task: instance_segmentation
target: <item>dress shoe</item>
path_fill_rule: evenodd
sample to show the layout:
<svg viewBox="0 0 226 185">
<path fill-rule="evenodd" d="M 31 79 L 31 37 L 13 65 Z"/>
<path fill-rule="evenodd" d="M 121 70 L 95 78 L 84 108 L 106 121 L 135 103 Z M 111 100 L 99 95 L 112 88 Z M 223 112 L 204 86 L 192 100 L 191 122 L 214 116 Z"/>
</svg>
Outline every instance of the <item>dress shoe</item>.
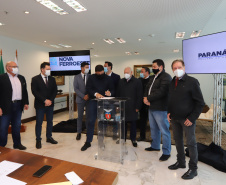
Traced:
<svg viewBox="0 0 226 185">
<path fill-rule="evenodd" d="M 91 143 L 89 142 L 85 142 L 85 143 L 81 149 L 81 151 L 83 151 L 87 150 L 87 148 L 91 147 Z"/>
<path fill-rule="evenodd" d="M 133 147 L 137 147 L 137 142 L 136 141 L 132 141 L 131 140 Z"/>
<path fill-rule="evenodd" d="M 58 144 L 58 142 L 51 137 L 52 138 L 47 138 L 46 142 L 48 142 L 52 144 Z"/>
<path fill-rule="evenodd" d="M 178 162 L 175 163 L 175 164 L 168 166 L 168 169 L 173 170 L 175 170 L 179 168 L 186 168 L 186 165 L 185 164 L 181 164 Z"/>
<path fill-rule="evenodd" d="M 195 169 L 196 170 L 189 169 L 181 178 L 186 180 L 191 179 L 193 179 L 196 175 L 197 177 L 197 170 Z"/>
<path fill-rule="evenodd" d="M 161 161 L 165 161 L 169 159 L 170 155 L 168 155 L 162 154 L 162 156 L 158 159 Z"/>
<path fill-rule="evenodd" d="M 146 139 L 142 137 L 139 137 L 137 140 L 138 142 L 143 141 L 147 140 Z"/>
<path fill-rule="evenodd" d="M 26 150 L 26 147 L 21 144 L 17 145 L 14 145 L 13 148 L 16 149 L 22 150 Z"/>
<path fill-rule="evenodd" d="M 78 133 L 76 139 L 76 140 L 80 140 L 81 138 L 81 133 Z"/>
<path fill-rule="evenodd" d="M 113 140 L 117 140 L 118 138 L 117 134 L 113 134 Z"/>
<path fill-rule="evenodd" d="M 151 147 L 145 148 L 146 151 L 160 151 L 160 149 L 155 149 Z"/>
<path fill-rule="evenodd" d="M 42 141 L 38 140 L 36 142 L 36 148 L 39 149 L 42 147 L 41 142 Z"/>
</svg>

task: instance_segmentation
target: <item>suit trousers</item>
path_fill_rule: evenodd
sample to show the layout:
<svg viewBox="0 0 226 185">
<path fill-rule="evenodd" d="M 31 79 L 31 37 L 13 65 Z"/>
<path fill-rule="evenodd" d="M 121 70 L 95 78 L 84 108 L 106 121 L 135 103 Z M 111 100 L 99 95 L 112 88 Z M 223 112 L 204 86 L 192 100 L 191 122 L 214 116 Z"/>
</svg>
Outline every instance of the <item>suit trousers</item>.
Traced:
<svg viewBox="0 0 226 185">
<path fill-rule="evenodd" d="M 146 137 L 147 124 L 148 116 L 148 108 L 145 106 L 143 106 L 140 111 L 139 127 L 140 131 L 140 138 L 145 139 Z"/>
<path fill-rule="evenodd" d="M 86 115 L 87 121 L 87 137 L 86 142 L 92 142 L 94 133 L 95 124 L 97 117 L 97 101 L 93 100 L 90 100 L 87 106 L 88 110 L 87 108 L 87 117 Z"/>
<path fill-rule="evenodd" d="M 183 120 L 177 120 L 172 118 L 171 121 L 172 126 L 173 130 L 174 138 L 177 151 L 177 161 L 181 164 L 185 164 L 185 154 L 184 149 L 183 132 L 184 129 L 186 138 L 187 142 L 187 145 L 189 152 L 190 159 L 189 164 L 189 169 L 193 169 L 191 170 L 197 169 L 198 155 L 196 139 L 195 134 L 196 123 L 194 123 L 190 126 L 186 126 L 184 125 L 185 119 Z"/>
<path fill-rule="evenodd" d="M 40 140 L 42 139 L 41 137 L 42 125 L 44 117 L 44 114 L 46 114 L 47 125 L 46 130 L 46 138 L 51 138 L 52 136 L 53 119 L 53 111 L 54 107 L 52 106 L 47 106 L 43 108 L 36 108 L 36 125 L 35 130 L 36 136 L 36 140 Z"/>
<path fill-rule="evenodd" d="M 86 120 L 85 124 L 87 129 L 87 121 L 88 123 L 87 116 L 87 109 L 88 101 L 84 101 L 83 103 L 77 103 L 78 112 L 77 125 L 77 133 L 81 133 L 82 131 L 82 123 L 84 111 L 85 106 L 86 108 Z"/>
<path fill-rule="evenodd" d="M 4 147 L 7 143 L 8 133 L 9 124 L 11 123 L 12 129 L 12 135 L 14 146 L 17 146 L 21 144 L 20 127 L 21 129 L 21 117 L 22 113 L 21 106 L 21 102 L 17 102 L 15 103 L 11 103 L 11 108 L 9 114 L 5 115 L 2 115 L 0 118 L 0 146 Z"/>
</svg>

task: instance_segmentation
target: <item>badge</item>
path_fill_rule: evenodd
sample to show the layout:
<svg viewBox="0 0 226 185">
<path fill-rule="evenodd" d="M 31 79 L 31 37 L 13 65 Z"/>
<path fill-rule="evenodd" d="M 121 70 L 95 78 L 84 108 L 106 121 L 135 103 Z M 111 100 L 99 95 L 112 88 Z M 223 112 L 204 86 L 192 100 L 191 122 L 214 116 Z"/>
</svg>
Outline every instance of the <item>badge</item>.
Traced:
<svg viewBox="0 0 226 185">
<path fill-rule="evenodd" d="M 111 113 L 112 109 L 104 109 L 105 113 L 105 118 L 106 120 L 110 120 L 111 118 Z"/>
</svg>

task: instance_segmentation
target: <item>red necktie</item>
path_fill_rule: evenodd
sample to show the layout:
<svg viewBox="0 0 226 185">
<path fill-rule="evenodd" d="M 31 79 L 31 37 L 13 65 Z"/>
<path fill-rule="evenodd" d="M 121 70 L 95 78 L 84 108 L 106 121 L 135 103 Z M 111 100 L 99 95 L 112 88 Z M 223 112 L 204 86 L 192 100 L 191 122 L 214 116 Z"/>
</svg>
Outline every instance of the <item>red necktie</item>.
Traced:
<svg viewBox="0 0 226 185">
<path fill-rule="evenodd" d="M 176 78 L 175 85 L 175 89 L 177 87 L 178 81 L 180 79 Z"/>
</svg>

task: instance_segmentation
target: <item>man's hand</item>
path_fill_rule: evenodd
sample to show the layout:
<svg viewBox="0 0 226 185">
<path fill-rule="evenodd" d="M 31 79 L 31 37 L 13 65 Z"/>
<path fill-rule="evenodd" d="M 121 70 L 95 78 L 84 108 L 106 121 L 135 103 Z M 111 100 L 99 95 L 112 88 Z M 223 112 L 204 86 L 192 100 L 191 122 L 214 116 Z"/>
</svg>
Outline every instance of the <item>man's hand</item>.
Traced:
<svg viewBox="0 0 226 185">
<path fill-rule="evenodd" d="M 97 100 L 98 99 L 105 97 L 104 96 L 98 93 L 96 95 Z"/>
<path fill-rule="evenodd" d="M 106 91 L 105 92 L 106 97 L 107 96 L 111 96 L 111 94 L 109 90 L 108 90 Z"/>
<path fill-rule="evenodd" d="M 52 103 L 52 101 L 47 99 L 45 101 L 45 106 L 50 106 Z"/>
<path fill-rule="evenodd" d="M 149 101 L 148 102 L 147 97 L 144 97 L 143 100 L 144 104 L 148 103 Z"/>
<path fill-rule="evenodd" d="M 167 119 L 170 124 L 171 118 L 170 117 L 170 113 L 167 114 Z"/>
<path fill-rule="evenodd" d="M 3 113 L 1 107 L 0 110 L 0 115 L 1 117 Z"/>
<path fill-rule="evenodd" d="M 184 123 L 185 126 L 190 126 L 194 123 L 190 122 L 190 120 L 186 119 Z"/>
<path fill-rule="evenodd" d="M 87 94 L 86 94 L 83 99 L 87 101 L 89 99 L 89 95 Z"/>
<path fill-rule="evenodd" d="M 28 110 L 29 109 L 29 105 L 25 104 L 24 106 L 24 110 Z"/>
</svg>

